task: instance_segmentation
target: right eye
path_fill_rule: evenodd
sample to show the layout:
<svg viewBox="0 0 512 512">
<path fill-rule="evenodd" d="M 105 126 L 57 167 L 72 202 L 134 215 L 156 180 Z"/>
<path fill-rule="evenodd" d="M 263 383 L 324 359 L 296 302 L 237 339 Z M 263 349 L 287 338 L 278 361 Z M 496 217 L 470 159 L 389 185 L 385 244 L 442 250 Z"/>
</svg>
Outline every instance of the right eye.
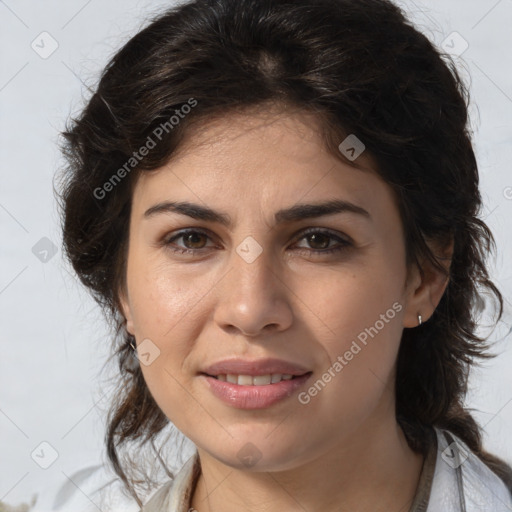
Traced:
<svg viewBox="0 0 512 512">
<path fill-rule="evenodd" d="M 164 238 L 163 244 L 165 247 L 173 252 L 181 254 L 195 254 L 205 248 L 204 242 L 211 237 L 204 231 L 196 229 L 187 229 L 179 232 L 173 236 Z M 177 246 L 173 243 L 181 238 L 185 246 L 185 247 Z"/>
</svg>

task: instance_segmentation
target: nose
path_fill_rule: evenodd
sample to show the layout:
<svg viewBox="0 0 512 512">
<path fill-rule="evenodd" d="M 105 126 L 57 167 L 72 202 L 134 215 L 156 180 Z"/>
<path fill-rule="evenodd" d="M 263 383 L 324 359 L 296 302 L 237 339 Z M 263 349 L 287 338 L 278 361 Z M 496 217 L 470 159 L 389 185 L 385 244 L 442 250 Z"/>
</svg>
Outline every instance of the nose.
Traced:
<svg viewBox="0 0 512 512">
<path fill-rule="evenodd" d="M 293 314 L 290 299 L 292 293 L 283 280 L 282 271 L 272 258 L 269 251 L 264 251 L 252 262 L 247 261 L 234 251 L 231 260 L 230 270 L 225 278 L 219 284 L 217 291 L 217 300 L 214 318 L 215 322 L 224 330 L 234 333 L 239 332 L 246 336 L 254 337 L 259 335 L 286 330 L 292 324 Z"/>
</svg>

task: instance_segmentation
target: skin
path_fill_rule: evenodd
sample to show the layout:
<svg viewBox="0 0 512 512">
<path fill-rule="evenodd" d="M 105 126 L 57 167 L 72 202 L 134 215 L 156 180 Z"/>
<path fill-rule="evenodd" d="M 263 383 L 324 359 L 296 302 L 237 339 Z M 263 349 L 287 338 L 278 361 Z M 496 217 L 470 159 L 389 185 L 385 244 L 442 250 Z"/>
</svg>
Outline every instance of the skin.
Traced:
<svg viewBox="0 0 512 512">
<path fill-rule="evenodd" d="M 202 125 L 164 167 L 140 176 L 133 195 L 125 292 L 119 293 L 128 331 L 135 336 L 138 345 L 148 337 L 161 353 L 149 366 L 141 365 L 145 381 L 162 411 L 198 448 L 202 471 L 190 505 L 200 512 L 280 511 L 408 511 L 416 491 L 424 457 L 411 451 L 395 417 L 394 380 L 396 360 L 403 328 L 416 328 L 419 314 L 427 322 L 445 290 L 447 278 L 429 268 L 422 278 L 417 268 L 406 269 L 404 233 L 391 188 L 374 172 L 375 162 L 364 152 L 356 161 L 365 170 L 355 169 L 326 151 L 319 136 L 319 128 L 312 113 L 270 109 L 229 115 Z M 234 408 L 215 397 L 197 375 L 206 365 L 231 356 L 253 359 L 275 357 L 301 364 L 312 370 L 311 384 L 348 350 L 356 337 L 396 303 L 402 308 L 307 405 L 299 403 L 296 394 L 265 409 L 247 410 Z M 372 218 L 347 212 L 275 225 L 274 212 L 301 203 L 312 203 L 341 198 L 367 210 Z M 229 227 L 168 211 L 144 219 L 144 212 L 160 201 L 190 201 L 228 214 L 233 224 Z M 327 229 L 352 244 L 339 253 L 314 255 L 313 250 L 338 246 L 337 238 L 312 239 L 300 234 L 309 227 Z M 186 228 L 202 228 L 208 236 L 174 239 L 174 248 L 197 248 L 196 255 L 174 253 L 163 242 Z M 248 235 L 262 247 L 262 253 L 250 264 L 235 251 Z M 262 453 L 257 465 L 247 469 L 236 454 L 250 441 Z"/>
</svg>

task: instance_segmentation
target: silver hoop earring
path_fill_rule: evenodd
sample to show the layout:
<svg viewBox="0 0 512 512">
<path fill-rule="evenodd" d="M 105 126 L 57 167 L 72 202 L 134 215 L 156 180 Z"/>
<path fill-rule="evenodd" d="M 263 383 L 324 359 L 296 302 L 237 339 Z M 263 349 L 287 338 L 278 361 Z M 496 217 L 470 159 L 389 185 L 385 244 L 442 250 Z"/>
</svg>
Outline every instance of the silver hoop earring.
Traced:
<svg viewBox="0 0 512 512">
<path fill-rule="evenodd" d="M 130 339 L 129 344 L 134 351 L 136 351 L 136 348 L 131 340 Z"/>
<path fill-rule="evenodd" d="M 418 325 L 420 325 L 421 327 L 422 323 L 422 316 L 418 314 Z"/>
</svg>

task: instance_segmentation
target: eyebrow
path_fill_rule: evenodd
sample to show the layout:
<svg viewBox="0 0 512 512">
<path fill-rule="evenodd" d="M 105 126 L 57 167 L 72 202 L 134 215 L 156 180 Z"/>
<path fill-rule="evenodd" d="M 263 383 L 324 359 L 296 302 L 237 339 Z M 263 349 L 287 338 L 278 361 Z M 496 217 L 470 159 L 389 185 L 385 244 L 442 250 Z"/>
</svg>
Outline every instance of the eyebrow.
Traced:
<svg viewBox="0 0 512 512">
<path fill-rule="evenodd" d="M 354 213 L 362 216 L 370 220 L 371 216 L 368 211 L 361 207 L 345 200 L 336 199 L 323 202 L 310 204 L 298 204 L 286 209 L 281 209 L 275 213 L 275 220 L 276 224 L 288 222 L 294 222 L 306 219 L 341 213 Z M 177 213 L 199 220 L 217 223 L 230 228 L 232 223 L 230 216 L 226 213 L 216 211 L 208 207 L 188 202 L 183 202 L 163 201 L 151 207 L 143 213 L 143 218 L 148 219 L 158 214 Z"/>
</svg>

